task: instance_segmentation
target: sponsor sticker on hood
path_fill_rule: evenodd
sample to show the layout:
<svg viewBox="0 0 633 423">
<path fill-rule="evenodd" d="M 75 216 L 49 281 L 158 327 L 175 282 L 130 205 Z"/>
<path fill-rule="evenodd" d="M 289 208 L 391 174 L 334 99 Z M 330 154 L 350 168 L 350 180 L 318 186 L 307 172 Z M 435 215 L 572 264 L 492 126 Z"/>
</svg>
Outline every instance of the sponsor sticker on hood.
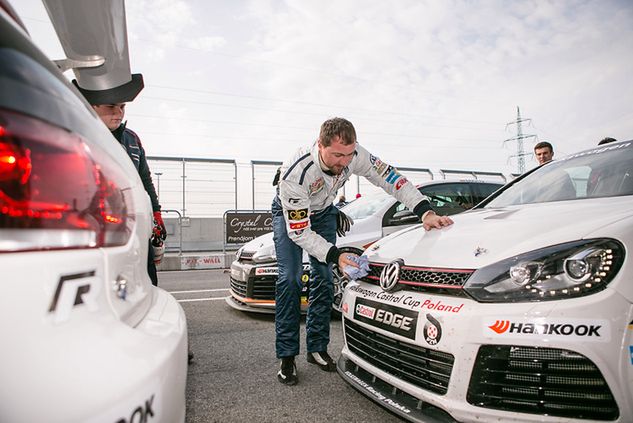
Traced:
<svg viewBox="0 0 633 423">
<path fill-rule="evenodd" d="M 610 325 L 608 321 L 603 319 L 545 318 L 526 319 L 508 318 L 497 318 L 484 319 L 482 327 L 483 335 L 488 338 L 543 339 L 554 339 L 567 341 L 610 342 Z"/>
<path fill-rule="evenodd" d="M 418 312 L 388 305 L 362 298 L 356 298 L 354 310 L 354 319 L 410 339 L 415 341 L 418 317 Z"/>
</svg>

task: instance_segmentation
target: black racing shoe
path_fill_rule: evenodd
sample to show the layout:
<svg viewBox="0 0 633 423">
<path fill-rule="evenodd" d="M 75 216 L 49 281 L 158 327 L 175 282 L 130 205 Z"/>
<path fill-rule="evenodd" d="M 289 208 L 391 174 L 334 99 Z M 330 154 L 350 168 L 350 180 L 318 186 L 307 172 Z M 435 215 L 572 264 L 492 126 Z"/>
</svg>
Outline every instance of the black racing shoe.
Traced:
<svg viewBox="0 0 633 423">
<path fill-rule="evenodd" d="M 277 374 L 278 381 L 284 384 L 289 385 L 293 385 L 297 384 L 298 380 L 297 375 L 297 370 L 295 362 L 294 356 L 289 357 L 283 357 L 281 361 L 280 369 Z"/>
<path fill-rule="evenodd" d="M 321 369 L 328 372 L 332 372 L 336 371 L 336 364 L 334 360 L 330 357 L 326 350 L 319 352 L 309 352 L 307 355 L 307 362 L 309 363 L 318 365 Z"/>
</svg>

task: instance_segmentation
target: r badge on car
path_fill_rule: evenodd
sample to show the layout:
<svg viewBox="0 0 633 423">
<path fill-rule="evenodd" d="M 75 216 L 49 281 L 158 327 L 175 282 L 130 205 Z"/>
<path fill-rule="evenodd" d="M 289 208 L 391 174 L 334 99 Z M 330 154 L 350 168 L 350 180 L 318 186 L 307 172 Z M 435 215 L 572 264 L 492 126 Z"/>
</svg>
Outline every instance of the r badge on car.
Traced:
<svg viewBox="0 0 633 423">
<path fill-rule="evenodd" d="M 477 257 L 488 252 L 488 250 L 482 247 L 477 247 L 474 252 L 474 256 Z"/>
</svg>

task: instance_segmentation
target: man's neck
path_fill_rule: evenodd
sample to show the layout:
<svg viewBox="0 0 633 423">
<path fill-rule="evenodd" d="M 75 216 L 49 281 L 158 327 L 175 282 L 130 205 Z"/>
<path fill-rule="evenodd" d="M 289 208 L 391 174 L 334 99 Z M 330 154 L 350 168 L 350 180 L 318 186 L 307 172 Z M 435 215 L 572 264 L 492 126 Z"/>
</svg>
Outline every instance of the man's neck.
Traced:
<svg viewBox="0 0 633 423">
<path fill-rule="evenodd" d="M 319 163 L 321 169 L 325 174 L 331 176 L 335 176 L 335 174 L 326 166 L 321 157 L 320 151 L 319 153 L 318 151 Z"/>
</svg>

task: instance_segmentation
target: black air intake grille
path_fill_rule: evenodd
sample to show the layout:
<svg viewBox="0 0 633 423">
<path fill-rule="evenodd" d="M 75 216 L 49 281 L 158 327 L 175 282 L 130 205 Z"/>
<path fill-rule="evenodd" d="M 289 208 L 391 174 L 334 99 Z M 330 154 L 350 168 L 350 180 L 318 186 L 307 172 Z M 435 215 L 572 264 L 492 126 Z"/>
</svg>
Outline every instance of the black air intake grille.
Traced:
<svg viewBox="0 0 633 423">
<path fill-rule="evenodd" d="M 398 341 L 368 330 L 352 321 L 345 319 L 345 339 L 350 350 L 359 357 L 382 370 L 422 389 L 444 395 L 447 390 L 454 361 L 454 357 L 448 353 L 437 351 Z"/>
<path fill-rule="evenodd" d="M 246 297 L 247 293 L 247 283 L 245 282 L 240 281 L 231 277 L 230 278 L 230 287 L 233 292 L 242 297 Z"/>
<path fill-rule="evenodd" d="M 263 276 L 252 279 L 253 290 L 252 291 L 252 298 L 260 300 L 275 300 L 275 292 L 276 288 L 277 276 Z"/>
<path fill-rule="evenodd" d="M 517 346 L 495 346 L 488 345 L 480 347 L 468 390 L 467 401 L 476 406 L 507 411 L 581 419 L 614 420 L 619 416 L 618 407 L 608 386 L 598 367 L 585 356 L 568 350 L 549 348 Z"/>
</svg>

